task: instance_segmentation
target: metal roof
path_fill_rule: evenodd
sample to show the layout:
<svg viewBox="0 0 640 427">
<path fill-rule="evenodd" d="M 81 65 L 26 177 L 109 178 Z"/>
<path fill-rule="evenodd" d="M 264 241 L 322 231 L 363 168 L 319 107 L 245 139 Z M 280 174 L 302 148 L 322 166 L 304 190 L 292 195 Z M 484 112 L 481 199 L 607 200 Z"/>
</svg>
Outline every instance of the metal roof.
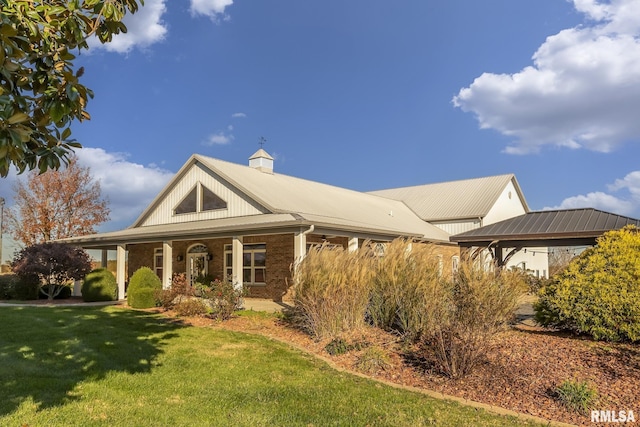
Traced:
<svg viewBox="0 0 640 427">
<path fill-rule="evenodd" d="M 502 242 L 513 245 L 546 246 L 555 246 L 592 245 L 599 236 L 608 231 L 620 229 L 629 224 L 640 227 L 640 220 L 591 208 L 578 209 L 554 210 L 532 212 L 449 237 L 452 242 L 457 242 L 462 245 L 484 246 L 494 242 Z"/>
<path fill-rule="evenodd" d="M 449 243 L 449 234 L 437 227 L 422 220 L 402 202 L 374 195 L 276 173 L 266 173 L 254 168 L 200 155 L 193 155 L 147 208 L 131 227 L 121 231 L 67 239 L 69 243 L 94 244 L 104 244 L 117 241 L 139 242 L 162 238 L 184 239 L 192 237 L 197 233 L 212 235 L 228 235 L 231 230 L 250 232 L 257 230 L 262 233 L 269 233 L 269 227 L 280 230 L 286 227 L 302 227 L 313 224 L 316 229 L 341 231 L 353 234 L 390 237 L 414 237 L 434 242 Z M 191 167 L 201 167 L 223 182 L 244 194 L 264 209 L 265 214 L 150 226 L 142 226 L 145 217 L 151 213 Z"/>
<path fill-rule="evenodd" d="M 409 207 L 422 219 L 426 221 L 432 221 L 473 218 L 485 218 L 508 183 L 512 181 L 526 211 L 530 210 L 514 174 L 501 175 L 438 183 L 374 191 L 369 193 L 392 199 L 402 201 Z"/>
</svg>

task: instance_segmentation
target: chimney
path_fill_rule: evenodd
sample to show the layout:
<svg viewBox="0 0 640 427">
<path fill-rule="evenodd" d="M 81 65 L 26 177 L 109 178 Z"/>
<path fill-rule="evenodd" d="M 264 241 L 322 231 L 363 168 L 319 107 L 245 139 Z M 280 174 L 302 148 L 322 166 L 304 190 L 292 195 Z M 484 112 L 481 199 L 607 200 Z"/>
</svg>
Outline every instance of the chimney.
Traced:
<svg viewBox="0 0 640 427">
<path fill-rule="evenodd" d="M 273 159 L 264 149 L 260 148 L 259 150 L 252 155 L 249 159 L 249 166 L 258 170 L 262 172 L 269 173 L 273 174 Z"/>
</svg>

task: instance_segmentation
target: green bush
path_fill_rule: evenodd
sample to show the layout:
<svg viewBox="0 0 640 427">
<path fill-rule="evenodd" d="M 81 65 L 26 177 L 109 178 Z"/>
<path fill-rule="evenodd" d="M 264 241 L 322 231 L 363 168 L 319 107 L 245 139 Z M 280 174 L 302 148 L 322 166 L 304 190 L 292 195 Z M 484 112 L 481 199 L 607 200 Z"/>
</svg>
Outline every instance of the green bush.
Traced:
<svg viewBox="0 0 640 427">
<path fill-rule="evenodd" d="M 6 300 L 15 298 L 15 288 L 18 281 L 18 277 L 14 274 L 2 274 L 0 277 L 0 299 Z"/>
<path fill-rule="evenodd" d="M 586 250 L 549 284 L 543 287 L 538 294 L 539 298 L 534 307 L 538 323 L 579 333 L 586 333 L 597 339 L 613 341 L 627 340 L 632 342 L 640 341 L 640 256 L 640 234 L 637 227 L 629 226 L 619 230 L 605 233 L 594 248 Z"/>
<path fill-rule="evenodd" d="M 35 300 L 39 298 L 40 288 L 40 280 L 37 275 L 25 275 L 21 276 L 18 276 L 18 279 L 15 284 L 14 293 L 15 299 L 20 300 Z"/>
<path fill-rule="evenodd" d="M 133 308 L 148 308 L 155 307 L 157 301 L 156 299 L 157 291 L 162 289 L 162 285 L 161 281 L 153 271 L 147 267 L 142 267 L 136 270 L 130 279 L 127 294 L 128 305 Z"/>
<path fill-rule="evenodd" d="M 598 399 L 598 395 L 597 390 L 586 381 L 568 380 L 564 380 L 561 385 L 556 388 L 556 395 L 559 401 L 563 403 L 569 409 L 583 414 L 587 414 L 590 407 L 594 405 Z"/>
<path fill-rule="evenodd" d="M 81 291 L 83 300 L 87 302 L 104 301 L 113 301 L 118 299 L 118 286 L 114 274 L 105 268 L 99 268 L 94 270 L 85 276 Z"/>
</svg>

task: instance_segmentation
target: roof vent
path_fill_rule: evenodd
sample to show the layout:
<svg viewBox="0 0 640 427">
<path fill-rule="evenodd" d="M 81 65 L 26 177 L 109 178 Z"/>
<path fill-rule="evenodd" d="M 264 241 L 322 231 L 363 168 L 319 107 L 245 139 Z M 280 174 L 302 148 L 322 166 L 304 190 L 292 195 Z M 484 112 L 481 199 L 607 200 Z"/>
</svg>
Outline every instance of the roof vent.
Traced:
<svg viewBox="0 0 640 427">
<path fill-rule="evenodd" d="M 256 169 L 266 173 L 273 173 L 273 159 L 265 150 L 261 148 L 256 152 L 249 158 L 249 166 Z"/>
</svg>

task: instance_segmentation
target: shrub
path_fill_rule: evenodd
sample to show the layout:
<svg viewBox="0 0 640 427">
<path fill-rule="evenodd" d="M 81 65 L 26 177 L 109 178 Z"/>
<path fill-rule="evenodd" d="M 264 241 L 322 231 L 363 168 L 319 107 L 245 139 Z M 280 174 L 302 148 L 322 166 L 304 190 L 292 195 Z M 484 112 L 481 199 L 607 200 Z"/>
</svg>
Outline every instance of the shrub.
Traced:
<svg viewBox="0 0 640 427">
<path fill-rule="evenodd" d="M 15 288 L 18 281 L 18 277 L 14 274 L 0 274 L 0 299 L 11 299 L 15 298 Z"/>
<path fill-rule="evenodd" d="M 34 300 L 38 299 L 40 291 L 40 279 L 35 275 L 22 275 L 17 277 L 14 289 L 14 295 L 15 299 L 20 300 Z"/>
<path fill-rule="evenodd" d="M 424 343 L 430 346 L 436 358 L 438 366 L 443 373 L 453 378 L 458 378 L 466 375 L 486 356 L 491 344 L 491 338 L 505 326 L 513 317 L 519 298 L 528 290 L 519 272 L 504 271 L 495 274 L 470 261 L 460 263 L 458 271 L 450 282 L 443 282 L 444 290 L 442 299 L 436 304 L 432 315 L 433 323 L 430 329 L 422 331 Z"/>
<path fill-rule="evenodd" d="M 599 238 L 596 246 L 585 251 L 551 282 L 540 290 L 538 302 L 534 306 L 537 321 L 544 326 L 551 326 L 579 333 L 586 333 L 597 339 L 616 341 L 623 340 L 640 341 L 640 256 L 640 234 L 636 227 L 629 226 L 620 230 L 608 232 Z"/>
<path fill-rule="evenodd" d="M 161 281 L 153 271 L 147 267 L 142 267 L 135 271 L 130 280 L 127 295 L 127 301 L 129 306 L 133 308 L 148 308 L 155 307 L 157 301 L 156 296 L 158 291 L 162 289 L 162 285 Z"/>
<path fill-rule="evenodd" d="M 44 293 L 50 301 L 65 289 L 57 285 L 67 283 L 72 280 L 81 280 L 91 269 L 91 263 L 89 255 L 82 249 L 61 243 L 47 242 L 27 247 L 18 252 L 12 263 L 12 268 L 15 273 L 30 282 L 35 275 L 41 284 L 40 291 Z"/>
<path fill-rule="evenodd" d="M 174 273 L 172 280 L 172 286 L 168 289 L 156 290 L 156 300 L 162 307 L 168 310 L 173 308 L 173 307 L 184 299 L 194 295 L 194 288 L 188 284 L 185 273 Z"/>
<path fill-rule="evenodd" d="M 235 310 L 239 309 L 242 303 L 242 298 L 246 292 L 244 288 L 240 289 L 236 289 L 231 282 L 227 280 L 223 281 L 216 279 L 209 282 L 209 286 L 196 284 L 196 294 L 206 300 L 206 304 L 210 307 L 210 316 L 218 320 L 226 320 L 230 318 Z"/>
<path fill-rule="evenodd" d="M 371 250 L 366 246 L 355 252 L 348 252 L 342 249 L 335 249 L 324 246 L 309 251 L 304 260 L 297 264 L 294 273 L 294 313 L 292 317 L 294 323 L 314 336 L 320 338 L 337 336 L 344 332 L 356 330 L 365 326 L 365 317 L 370 295 L 371 282 L 373 275 Z"/>
<path fill-rule="evenodd" d="M 352 349 L 350 345 L 342 338 L 333 338 L 325 347 L 325 351 L 331 355 L 339 355 L 348 353 Z"/>
<path fill-rule="evenodd" d="M 372 346 L 365 349 L 357 359 L 356 366 L 360 371 L 371 374 L 387 369 L 391 366 L 389 358 L 383 349 L 377 346 Z"/>
<path fill-rule="evenodd" d="M 105 268 L 98 268 L 86 275 L 81 289 L 83 300 L 88 302 L 101 301 L 113 301 L 118 299 L 118 286 L 114 275 L 110 271 Z"/>
<path fill-rule="evenodd" d="M 403 334 L 410 340 L 417 339 L 421 331 L 430 329 L 433 322 L 434 306 L 438 304 L 442 297 L 442 287 L 439 282 L 439 261 L 433 245 L 413 244 L 409 241 L 401 239 L 397 239 L 387 245 L 383 256 L 376 259 L 375 268 L 375 273 L 368 311 L 369 317 L 374 326 L 387 330 L 395 330 Z"/>
<path fill-rule="evenodd" d="M 595 404 L 598 398 L 597 390 L 586 381 L 566 380 L 561 383 L 555 391 L 555 393 L 559 401 L 563 403 L 569 409 L 579 413 L 586 414 L 591 407 Z"/>
<path fill-rule="evenodd" d="M 175 312 L 179 316 L 201 316 L 208 313 L 209 310 L 206 304 L 199 298 L 195 297 L 190 297 L 192 298 L 184 299 L 177 303 L 174 307 Z"/>
</svg>

